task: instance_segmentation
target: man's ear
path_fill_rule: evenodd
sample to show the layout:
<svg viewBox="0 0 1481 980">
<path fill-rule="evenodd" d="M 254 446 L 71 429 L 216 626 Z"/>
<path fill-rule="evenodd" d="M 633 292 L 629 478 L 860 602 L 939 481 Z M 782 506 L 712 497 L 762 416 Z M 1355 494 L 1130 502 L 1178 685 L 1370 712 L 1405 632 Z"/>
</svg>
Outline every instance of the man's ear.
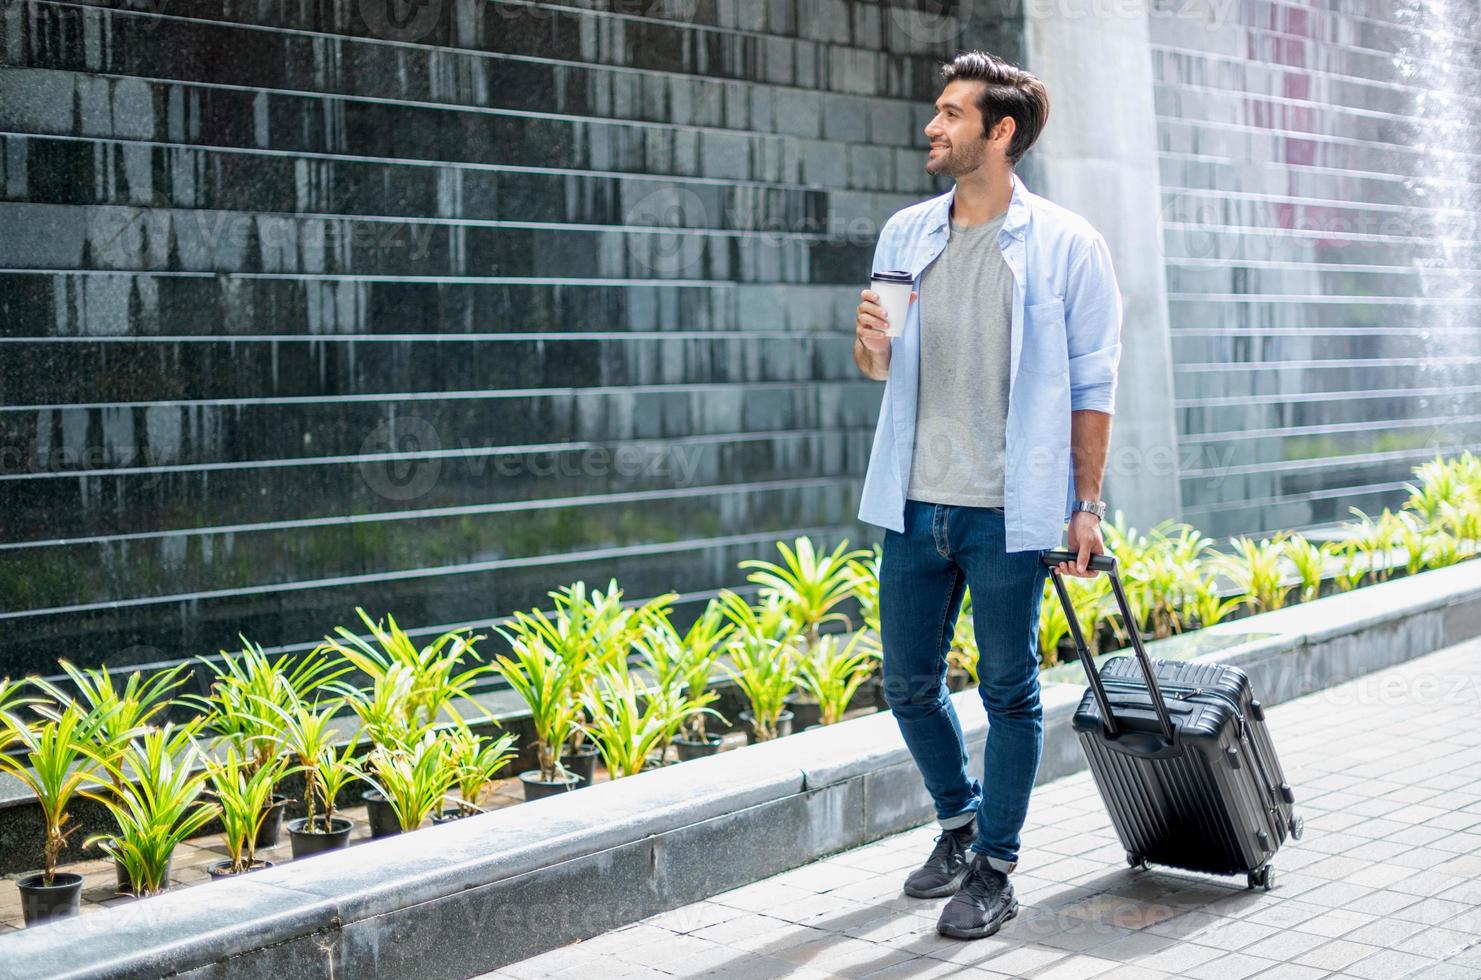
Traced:
<svg viewBox="0 0 1481 980">
<path fill-rule="evenodd" d="M 1016 121 L 1010 116 L 1004 115 L 993 127 L 989 134 L 989 139 L 994 142 L 1001 141 L 1005 147 L 1010 143 L 1016 131 Z"/>
</svg>

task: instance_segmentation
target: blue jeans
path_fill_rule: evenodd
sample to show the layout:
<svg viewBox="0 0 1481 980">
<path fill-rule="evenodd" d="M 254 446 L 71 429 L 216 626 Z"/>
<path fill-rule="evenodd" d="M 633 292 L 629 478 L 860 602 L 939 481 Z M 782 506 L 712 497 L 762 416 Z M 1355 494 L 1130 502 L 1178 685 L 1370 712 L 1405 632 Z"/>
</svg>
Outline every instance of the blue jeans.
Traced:
<svg viewBox="0 0 1481 980">
<path fill-rule="evenodd" d="M 1038 677 L 1038 617 L 1047 572 L 1037 551 L 1006 552 L 1003 513 L 1002 509 L 930 503 L 906 500 L 903 533 L 886 529 L 881 560 L 879 601 L 883 647 L 883 691 L 945 829 L 977 821 L 977 837 L 971 848 L 1006 873 L 1016 865 L 1021 833 L 1042 750 L 1042 710 Z M 982 781 L 970 777 L 964 736 L 946 686 L 946 659 L 965 587 L 970 588 L 974 632 L 979 652 L 979 689 L 989 721 Z"/>
</svg>

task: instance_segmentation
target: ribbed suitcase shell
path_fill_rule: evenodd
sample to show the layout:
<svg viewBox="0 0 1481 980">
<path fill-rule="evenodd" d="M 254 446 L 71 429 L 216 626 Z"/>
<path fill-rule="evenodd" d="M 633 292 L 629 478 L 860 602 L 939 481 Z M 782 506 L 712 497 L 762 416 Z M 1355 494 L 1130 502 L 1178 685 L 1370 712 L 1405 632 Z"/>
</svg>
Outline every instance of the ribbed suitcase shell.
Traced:
<svg viewBox="0 0 1481 980">
<path fill-rule="evenodd" d="M 1289 835 L 1300 837 L 1302 823 L 1293 811 L 1294 793 L 1284 777 L 1259 703 L 1254 699 L 1248 677 L 1238 668 L 1225 665 L 1148 659 L 1139 637 L 1132 637 L 1136 657 L 1110 657 L 1096 673 L 1056 565 L 1076 558 L 1068 552 L 1052 551 L 1042 555 L 1069 620 L 1070 631 L 1091 682 L 1072 720 L 1094 778 L 1131 865 L 1147 862 L 1222 875 L 1248 874 L 1250 885 L 1273 883 L 1270 860 Z M 1095 556 L 1091 569 L 1107 572 L 1125 622 L 1134 622 L 1112 556 Z M 1167 729 L 1156 707 L 1159 696 L 1166 715 Z M 1111 725 L 1106 725 L 1103 705 L 1109 706 Z"/>
<path fill-rule="evenodd" d="M 1266 865 L 1286 838 L 1293 821 L 1293 793 L 1284 778 L 1261 710 L 1242 671 L 1226 665 L 1151 661 L 1176 731 L 1171 754 L 1147 758 L 1145 740 L 1108 739 L 1093 691 L 1088 688 L 1072 721 L 1128 859 L 1226 875 L 1254 872 Z M 1122 656 L 1109 659 L 1099 671 L 1115 716 L 1126 732 L 1161 735 L 1140 668 L 1135 659 Z"/>
</svg>

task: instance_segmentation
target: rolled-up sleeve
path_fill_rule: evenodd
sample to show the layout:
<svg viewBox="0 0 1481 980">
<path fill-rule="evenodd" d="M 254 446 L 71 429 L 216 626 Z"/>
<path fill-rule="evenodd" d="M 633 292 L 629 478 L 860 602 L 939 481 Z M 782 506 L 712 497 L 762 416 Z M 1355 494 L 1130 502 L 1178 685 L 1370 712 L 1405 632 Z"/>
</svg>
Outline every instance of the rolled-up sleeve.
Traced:
<svg viewBox="0 0 1481 980">
<path fill-rule="evenodd" d="M 1122 301 L 1112 265 L 1109 248 L 1103 236 L 1097 234 L 1085 244 L 1072 262 L 1066 289 L 1065 306 L 1071 410 L 1096 410 L 1110 414 L 1114 412 L 1117 374 L 1121 350 Z"/>
</svg>

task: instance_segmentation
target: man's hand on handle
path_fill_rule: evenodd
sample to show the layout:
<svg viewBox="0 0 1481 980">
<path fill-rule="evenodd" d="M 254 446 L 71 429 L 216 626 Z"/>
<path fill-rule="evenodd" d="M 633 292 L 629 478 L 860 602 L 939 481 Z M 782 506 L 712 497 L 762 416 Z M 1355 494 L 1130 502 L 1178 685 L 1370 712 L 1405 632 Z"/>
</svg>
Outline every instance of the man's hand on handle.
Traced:
<svg viewBox="0 0 1481 980">
<path fill-rule="evenodd" d="M 1105 553 L 1105 548 L 1100 527 L 1100 519 L 1093 514 L 1085 511 L 1078 511 L 1071 515 L 1067 538 L 1067 549 L 1078 554 L 1077 562 L 1061 562 L 1057 568 L 1062 574 L 1080 577 L 1094 577 L 1096 573 L 1089 570 L 1088 566 L 1091 556 Z"/>
</svg>

